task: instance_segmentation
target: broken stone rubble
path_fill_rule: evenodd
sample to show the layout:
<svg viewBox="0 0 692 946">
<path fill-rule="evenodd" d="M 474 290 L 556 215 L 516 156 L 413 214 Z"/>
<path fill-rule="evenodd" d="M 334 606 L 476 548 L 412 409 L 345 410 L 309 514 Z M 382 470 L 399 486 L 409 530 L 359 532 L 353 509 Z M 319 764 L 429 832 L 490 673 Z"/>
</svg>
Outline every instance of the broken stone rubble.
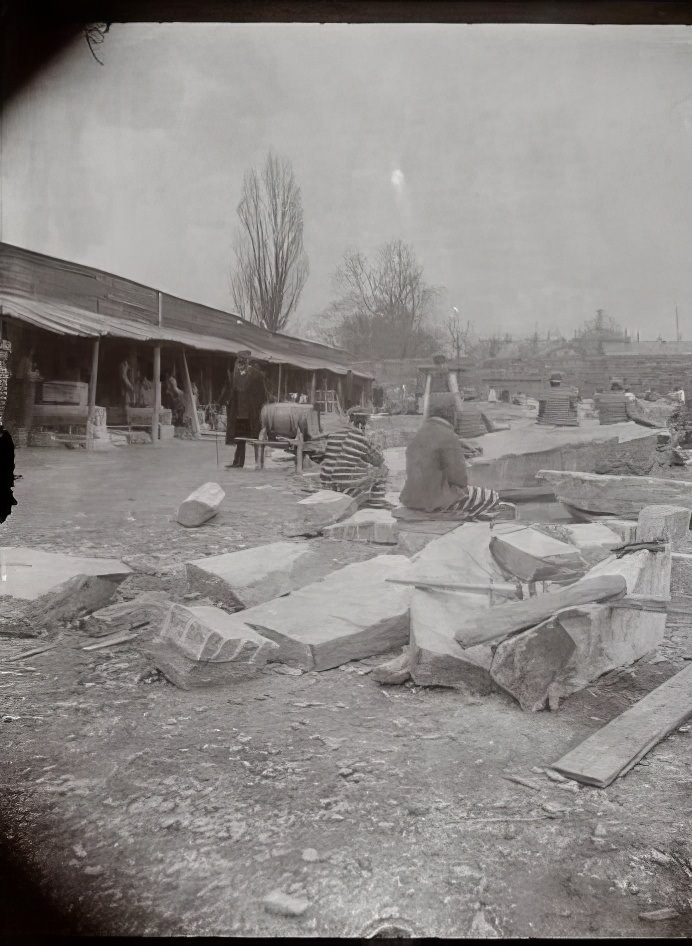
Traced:
<svg viewBox="0 0 692 946">
<path fill-rule="evenodd" d="M 391 545 L 397 544 L 399 525 L 389 510 L 373 508 L 360 510 L 348 518 L 325 528 L 323 533 L 326 538 L 347 540 L 367 543 Z"/>
</svg>

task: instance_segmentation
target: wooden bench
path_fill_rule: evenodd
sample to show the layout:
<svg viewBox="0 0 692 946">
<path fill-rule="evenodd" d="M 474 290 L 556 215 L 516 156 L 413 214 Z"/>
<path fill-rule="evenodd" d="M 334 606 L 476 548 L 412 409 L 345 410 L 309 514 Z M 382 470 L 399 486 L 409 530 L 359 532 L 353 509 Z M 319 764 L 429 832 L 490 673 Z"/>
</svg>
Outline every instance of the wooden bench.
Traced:
<svg viewBox="0 0 692 946">
<path fill-rule="evenodd" d="M 267 447 L 280 448 L 289 451 L 295 447 L 295 464 L 296 472 L 302 473 L 304 455 L 323 452 L 323 443 L 312 441 L 306 443 L 299 430 L 297 437 L 292 439 L 270 440 L 262 438 L 254 438 L 238 437 L 233 439 L 254 446 L 255 463 L 260 469 L 264 469 L 265 450 Z"/>
</svg>

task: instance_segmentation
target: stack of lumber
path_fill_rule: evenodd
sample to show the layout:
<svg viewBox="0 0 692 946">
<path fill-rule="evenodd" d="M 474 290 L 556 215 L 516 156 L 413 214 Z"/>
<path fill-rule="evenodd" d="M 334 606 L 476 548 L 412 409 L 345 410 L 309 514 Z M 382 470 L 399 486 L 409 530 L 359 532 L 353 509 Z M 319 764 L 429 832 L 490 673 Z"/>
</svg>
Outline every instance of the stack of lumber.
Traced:
<svg viewBox="0 0 692 946">
<path fill-rule="evenodd" d="M 554 389 L 542 395 L 541 400 L 544 406 L 538 417 L 537 422 L 543 425 L 568 426 L 579 426 L 579 419 L 574 396 L 567 391 Z"/>
<path fill-rule="evenodd" d="M 599 394 L 597 404 L 600 424 L 603 425 L 625 422 L 629 419 L 627 408 L 627 399 L 624 393 L 615 391 Z"/>
</svg>

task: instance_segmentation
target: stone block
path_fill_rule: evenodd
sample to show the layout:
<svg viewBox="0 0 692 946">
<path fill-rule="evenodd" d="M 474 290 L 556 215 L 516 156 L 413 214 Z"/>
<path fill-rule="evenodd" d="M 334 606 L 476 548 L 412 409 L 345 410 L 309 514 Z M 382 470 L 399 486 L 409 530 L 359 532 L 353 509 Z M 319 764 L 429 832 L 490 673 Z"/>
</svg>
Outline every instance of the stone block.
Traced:
<svg viewBox="0 0 692 946">
<path fill-rule="evenodd" d="M 643 508 L 639 514 L 636 535 L 636 541 L 654 541 L 658 539 L 662 539 L 670 543 L 672 550 L 680 550 L 686 543 L 690 537 L 690 520 L 692 513 L 690 509 L 678 506 L 668 505 L 651 505 Z"/>
<path fill-rule="evenodd" d="M 331 490 L 318 490 L 296 504 L 293 516 L 283 524 L 282 533 L 288 537 L 294 537 L 302 535 L 314 535 L 319 534 L 328 526 L 355 513 L 358 507 L 356 500 L 346 494 Z"/>
<path fill-rule="evenodd" d="M 177 513 L 177 521 L 182 525 L 188 528 L 198 527 L 217 515 L 218 511 L 225 496 L 225 492 L 217 483 L 207 482 L 191 493 L 180 506 Z"/>
<path fill-rule="evenodd" d="M 488 608 L 488 597 L 483 595 L 441 592 L 416 589 L 412 594 L 410 610 L 410 675 L 417 685 L 455 687 L 484 695 L 496 689 L 490 674 L 492 659 L 492 648 L 486 644 L 463 650 L 455 640 L 454 629 L 460 610 Z"/>
<path fill-rule="evenodd" d="M 592 566 L 612 555 L 612 549 L 623 544 L 622 536 L 608 526 L 599 522 L 593 523 L 565 523 L 562 527 L 570 541 L 578 550 L 588 565 Z M 629 534 L 634 523 L 627 522 Z"/>
<path fill-rule="evenodd" d="M 525 582 L 541 580 L 555 580 L 572 576 L 577 577 L 586 570 L 586 565 L 577 548 L 529 526 L 518 523 L 497 523 L 494 529 L 490 541 L 490 549 L 494 559 L 510 574 Z"/>
<path fill-rule="evenodd" d="M 360 510 L 347 519 L 325 528 L 323 535 L 327 538 L 336 539 L 343 539 L 358 542 L 392 545 L 397 543 L 399 526 L 397 521 L 391 514 L 390 510 L 373 508 Z"/>
<path fill-rule="evenodd" d="M 411 591 L 409 587 L 391 583 L 386 579 L 399 577 L 409 563 L 405 557 L 396 555 L 381 555 L 372 559 L 347 566 L 286 596 L 247 610 L 236 616 L 258 632 L 279 644 L 277 660 L 304 670 L 324 670 L 355 660 L 386 652 L 409 643 L 409 604 Z"/>
<path fill-rule="evenodd" d="M 611 529 L 619 536 L 622 541 L 621 544 L 628 544 L 636 540 L 637 522 L 635 521 L 610 517 L 603 517 L 599 519 L 599 523 Z"/>
<path fill-rule="evenodd" d="M 195 592 L 223 604 L 233 610 L 248 608 L 288 593 L 320 577 L 326 569 L 331 570 L 331 563 L 324 561 L 324 556 L 309 547 L 306 543 L 290 542 L 277 542 L 266 545 L 196 560 L 186 564 L 187 586 L 189 592 Z"/>
<path fill-rule="evenodd" d="M 120 631 L 126 631 L 144 625 L 162 621 L 171 604 L 168 594 L 164 592 L 147 592 L 133 599 L 108 606 L 97 611 L 87 617 L 82 628 L 89 637 L 102 637 Z"/>
<path fill-rule="evenodd" d="M 605 603 L 565 609 L 540 625 L 502 641 L 495 651 L 490 671 L 493 680 L 518 700 L 523 709 L 533 711 L 542 709 L 549 704 L 554 710 L 562 698 L 583 688 L 606 672 L 632 664 L 656 648 L 663 639 L 667 615 L 625 608 L 611 608 Z M 662 553 L 639 551 L 621 558 L 603 561 L 589 571 L 587 577 L 602 575 L 621 575 L 626 581 L 627 593 L 667 598 L 670 585 L 671 560 L 669 551 Z"/>
<path fill-rule="evenodd" d="M 269 659 L 274 659 L 279 649 L 276 644 L 256 633 L 238 616 L 229 614 L 218 608 L 202 606 L 191 607 L 175 604 L 168 610 L 159 634 L 145 649 L 158 669 L 174 684 L 186 689 L 191 687 L 232 683 L 255 674 L 264 667 Z"/>
</svg>

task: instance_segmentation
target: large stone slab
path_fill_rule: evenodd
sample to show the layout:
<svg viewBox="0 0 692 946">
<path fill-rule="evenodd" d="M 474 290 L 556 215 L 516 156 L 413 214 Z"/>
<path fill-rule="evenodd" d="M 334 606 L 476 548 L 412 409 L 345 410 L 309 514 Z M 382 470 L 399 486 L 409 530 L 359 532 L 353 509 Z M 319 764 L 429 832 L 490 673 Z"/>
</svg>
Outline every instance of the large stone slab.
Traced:
<svg viewBox="0 0 692 946">
<path fill-rule="evenodd" d="M 478 694 L 485 695 L 496 688 L 490 673 L 492 661 L 492 647 L 483 645 L 463 650 L 454 639 L 454 627 L 459 611 L 464 609 L 488 607 L 488 596 L 460 593 L 451 593 L 416 589 L 411 597 L 410 618 L 410 659 L 409 666 L 411 677 L 417 685 L 456 687 Z"/>
<path fill-rule="evenodd" d="M 400 576 L 409 563 L 403 555 L 381 555 L 367 561 L 349 565 L 321 580 L 283 597 L 247 610 L 233 617 L 241 619 L 259 633 L 279 644 L 278 660 L 305 670 L 324 670 L 355 660 L 382 653 L 407 644 L 409 639 L 409 607 L 411 588 L 391 583 L 386 579 Z"/>
<path fill-rule="evenodd" d="M 314 550 L 307 543 L 293 542 L 277 542 L 243 550 L 195 560 L 186 564 L 187 587 L 189 592 L 194 592 L 219 602 L 232 609 L 248 608 L 288 593 L 332 570 L 329 562 L 324 560 L 324 555 Z"/>
<path fill-rule="evenodd" d="M 182 525 L 188 528 L 198 527 L 216 516 L 225 496 L 224 490 L 217 484 L 213 482 L 207 482 L 191 493 L 180 506 L 177 513 L 177 521 Z"/>
<path fill-rule="evenodd" d="M 656 648 L 664 637 L 667 614 L 610 607 L 606 604 L 594 604 L 563 610 L 538 626 L 501 642 L 496 649 L 490 671 L 493 680 L 518 700 L 523 709 L 533 711 L 543 709 L 547 704 L 556 709 L 561 698 L 580 689 L 610 670 L 629 665 Z M 612 558 L 595 565 L 585 576 L 620 575 L 625 579 L 628 594 L 664 597 L 669 595 L 671 567 L 670 550 L 662 553 L 636 552 L 617 560 Z"/>
<path fill-rule="evenodd" d="M 325 528 L 323 534 L 325 538 L 340 539 L 365 543 L 392 545 L 397 543 L 399 528 L 399 524 L 389 510 L 373 508 L 360 510 L 348 518 Z"/>
<path fill-rule="evenodd" d="M 499 524 L 494 528 L 490 542 L 490 550 L 495 560 L 512 575 L 525 582 L 532 582 L 540 580 L 557 580 L 562 578 L 577 577 L 586 570 L 586 564 L 577 548 L 531 527 L 517 523 Z"/>
<path fill-rule="evenodd" d="M 492 533 L 489 522 L 469 522 L 461 525 L 431 541 L 420 551 L 414 555 L 408 568 L 401 576 L 408 580 L 440 582 L 459 582 L 489 584 L 493 581 L 506 582 L 508 577 L 492 556 L 489 546 Z"/>
<path fill-rule="evenodd" d="M 356 500 L 351 497 L 339 492 L 331 490 L 318 490 L 297 503 L 293 515 L 283 524 L 282 531 L 285 536 L 290 537 L 320 534 L 324 528 L 355 513 L 358 507 Z"/>
<path fill-rule="evenodd" d="M 72 556 L 21 547 L 0 548 L 0 633 L 18 634 L 24 636 L 32 636 L 57 623 L 70 621 L 81 615 L 101 608 L 111 603 L 119 585 L 131 573 L 131 569 L 120 561 Z"/>
<path fill-rule="evenodd" d="M 276 644 L 255 632 L 238 617 L 218 608 L 205 606 L 189 607 L 174 603 L 167 612 L 159 634 L 145 649 L 157 668 L 174 684 L 185 689 L 193 687 L 233 683 L 255 674 L 264 667 L 269 659 L 274 659 L 279 649 Z"/>
<path fill-rule="evenodd" d="M 558 499 L 567 505 L 592 514 L 604 514 L 627 519 L 636 519 L 643 507 L 654 504 L 668 504 L 692 509 L 692 481 L 678 480 L 644 476 L 619 476 L 569 472 L 544 469 L 537 474 L 537 478 L 551 484 Z"/>
</svg>

